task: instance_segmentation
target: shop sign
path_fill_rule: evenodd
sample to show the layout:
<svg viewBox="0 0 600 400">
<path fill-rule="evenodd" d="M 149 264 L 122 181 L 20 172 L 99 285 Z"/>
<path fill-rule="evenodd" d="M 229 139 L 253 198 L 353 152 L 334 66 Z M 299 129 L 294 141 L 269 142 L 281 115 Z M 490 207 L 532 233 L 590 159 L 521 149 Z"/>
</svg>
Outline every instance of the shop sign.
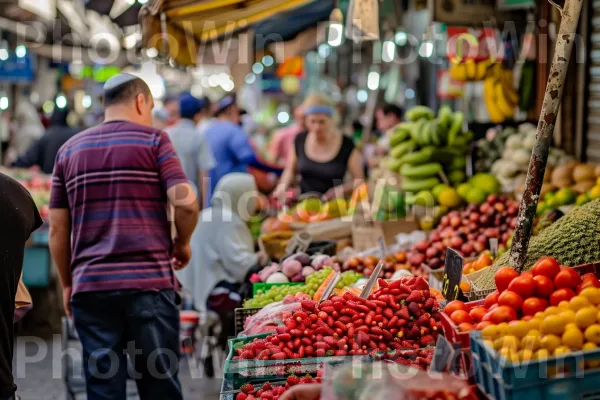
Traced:
<svg viewBox="0 0 600 400">
<path fill-rule="evenodd" d="M 483 21 L 505 21 L 508 15 L 496 9 L 496 0 L 437 0 L 430 2 L 430 6 L 433 17 L 433 21 L 450 24 L 472 26 L 482 26 Z"/>
<path fill-rule="evenodd" d="M 496 29 L 489 28 L 479 29 L 460 26 L 447 26 L 447 55 L 448 59 L 459 63 L 468 60 L 480 61 L 490 59 L 497 61 L 504 59 L 504 48 L 499 33 Z"/>
<path fill-rule="evenodd" d="M 34 71 L 35 64 L 31 52 L 29 52 L 23 57 L 18 57 L 13 54 L 6 60 L 0 62 L 0 82 L 7 83 L 29 83 L 33 81 L 35 77 L 35 69 Z"/>
</svg>

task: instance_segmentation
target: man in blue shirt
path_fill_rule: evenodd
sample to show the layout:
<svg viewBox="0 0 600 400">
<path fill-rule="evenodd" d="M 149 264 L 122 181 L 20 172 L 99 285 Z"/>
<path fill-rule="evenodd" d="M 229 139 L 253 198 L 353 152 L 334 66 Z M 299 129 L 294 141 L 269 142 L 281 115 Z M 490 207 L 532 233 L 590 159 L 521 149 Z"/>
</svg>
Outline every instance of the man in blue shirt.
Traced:
<svg viewBox="0 0 600 400">
<path fill-rule="evenodd" d="M 265 164 L 258 159 L 247 134 L 242 129 L 239 125 L 240 118 L 238 106 L 235 103 L 235 97 L 230 95 L 222 99 L 218 104 L 215 114 L 216 119 L 204 132 L 206 140 L 211 148 L 216 161 L 216 165 L 210 172 L 211 195 L 217 184 L 222 177 L 230 173 L 237 172 L 248 172 L 248 165 L 263 171 L 275 173 L 281 175 L 282 169 Z"/>
</svg>

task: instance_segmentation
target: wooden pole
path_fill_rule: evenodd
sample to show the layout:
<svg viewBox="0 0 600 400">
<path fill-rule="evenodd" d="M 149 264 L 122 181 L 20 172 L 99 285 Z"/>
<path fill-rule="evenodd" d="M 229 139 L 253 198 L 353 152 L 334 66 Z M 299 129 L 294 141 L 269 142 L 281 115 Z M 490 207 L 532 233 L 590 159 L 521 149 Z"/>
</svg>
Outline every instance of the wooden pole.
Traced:
<svg viewBox="0 0 600 400">
<path fill-rule="evenodd" d="M 559 8 L 553 1 L 549 0 L 554 6 L 560 9 L 562 17 L 553 59 L 549 74 L 546 90 L 537 128 L 536 140 L 530 161 L 524 192 L 520 205 L 519 214 L 510 255 L 510 264 L 521 273 L 526 260 L 527 251 L 540 192 L 544 176 L 551 142 L 560 105 L 569 62 L 576 37 L 577 26 L 584 0 L 566 0 L 563 9 Z"/>
</svg>

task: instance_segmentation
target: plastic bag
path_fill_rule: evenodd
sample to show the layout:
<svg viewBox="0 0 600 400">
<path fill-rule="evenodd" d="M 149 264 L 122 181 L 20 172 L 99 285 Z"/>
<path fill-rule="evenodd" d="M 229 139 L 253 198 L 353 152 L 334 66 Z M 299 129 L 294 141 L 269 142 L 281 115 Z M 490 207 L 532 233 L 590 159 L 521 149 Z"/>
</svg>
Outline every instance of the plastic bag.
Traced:
<svg viewBox="0 0 600 400">
<path fill-rule="evenodd" d="M 294 296 L 288 296 L 282 301 L 269 304 L 257 313 L 247 318 L 244 323 L 244 330 L 237 336 L 249 336 L 264 333 L 275 332 L 277 327 L 283 325 L 283 321 L 287 318 L 291 316 L 293 312 L 301 308 L 301 301 L 311 299 L 307 294 L 299 293 Z"/>
</svg>

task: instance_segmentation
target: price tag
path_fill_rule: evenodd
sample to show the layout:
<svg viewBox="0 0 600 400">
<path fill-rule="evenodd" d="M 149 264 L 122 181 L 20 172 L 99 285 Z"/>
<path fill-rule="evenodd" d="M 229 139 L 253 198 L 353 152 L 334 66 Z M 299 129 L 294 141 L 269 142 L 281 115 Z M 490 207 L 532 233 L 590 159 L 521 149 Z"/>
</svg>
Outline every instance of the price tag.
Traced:
<svg viewBox="0 0 600 400">
<path fill-rule="evenodd" d="M 490 251 L 493 259 L 494 257 L 494 260 L 497 256 L 498 252 L 498 239 L 496 238 L 491 238 L 489 239 Z"/>
<path fill-rule="evenodd" d="M 430 367 L 430 372 L 441 373 L 449 372 L 457 375 L 460 371 L 459 360 L 460 360 L 459 356 L 461 351 L 460 346 L 458 343 L 454 346 L 443 336 L 439 334 Z"/>
<path fill-rule="evenodd" d="M 464 258 L 459 253 L 452 249 L 448 248 L 446 253 L 444 273 L 442 281 L 442 294 L 446 300 L 450 301 L 459 299 L 460 297 L 465 298 L 459 286 L 461 281 L 464 262 Z"/>
<path fill-rule="evenodd" d="M 285 255 L 282 260 L 296 253 L 303 252 L 307 250 L 310 244 L 312 239 L 311 235 L 307 232 L 303 231 L 296 234 L 291 238 L 287 245 Z"/>
</svg>

